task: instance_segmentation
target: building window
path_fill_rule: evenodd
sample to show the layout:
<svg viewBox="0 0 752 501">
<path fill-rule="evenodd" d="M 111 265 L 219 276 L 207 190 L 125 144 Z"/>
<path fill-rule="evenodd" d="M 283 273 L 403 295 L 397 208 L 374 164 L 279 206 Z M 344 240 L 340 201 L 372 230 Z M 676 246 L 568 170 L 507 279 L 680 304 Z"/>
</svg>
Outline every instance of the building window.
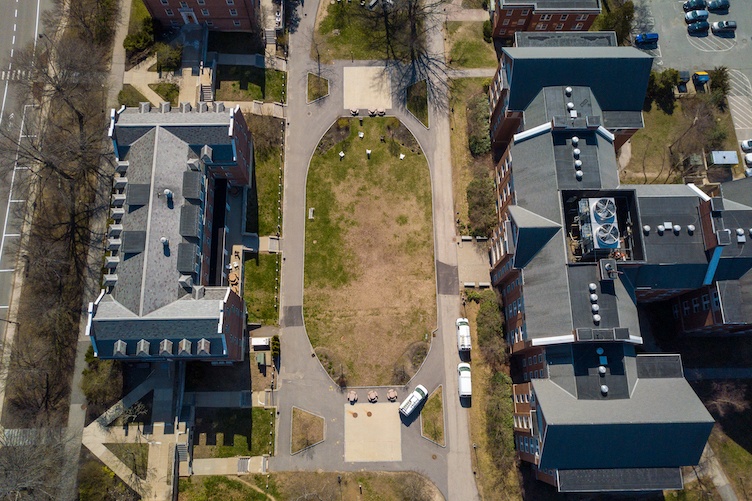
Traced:
<svg viewBox="0 0 752 501">
<path fill-rule="evenodd" d="M 703 294 L 701 298 L 702 302 L 702 307 L 703 311 L 707 311 L 709 308 L 710 302 L 709 297 L 707 294 Z"/>
<path fill-rule="evenodd" d="M 526 365 L 526 360 L 524 357 L 522 360 L 522 367 L 525 368 L 527 364 Z"/>
<path fill-rule="evenodd" d="M 568 19 L 568 15 L 566 14 L 560 16 L 560 21 L 566 21 Z"/>
<path fill-rule="evenodd" d="M 527 360 L 528 366 L 532 366 L 533 364 L 532 358 L 530 357 L 529 356 Z"/>
<path fill-rule="evenodd" d="M 713 291 L 712 293 L 713 305 L 713 310 L 717 311 L 720 307 L 719 296 L 717 291 Z"/>
<path fill-rule="evenodd" d="M 677 303 L 674 303 L 673 308 L 673 313 L 674 319 L 678 319 L 679 317 L 679 307 Z"/>
<path fill-rule="evenodd" d="M 173 16 L 174 14 L 172 9 L 165 9 L 165 12 L 167 16 Z"/>
<path fill-rule="evenodd" d="M 521 26 L 525 24 L 525 19 L 520 19 L 517 21 L 517 25 Z"/>
<path fill-rule="evenodd" d="M 529 9 L 524 9 L 523 11 L 522 9 L 521 15 L 524 16 L 528 16 L 529 14 Z"/>
<path fill-rule="evenodd" d="M 587 14 L 581 14 L 577 16 L 576 20 L 579 21 L 584 21 L 588 20 L 589 15 Z"/>
<path fill-rule="evenodd" d="M 544 14 L 540 16 L 540 21 L 549 21 L 552 19 L 552 15 L 550 14 Z"/>
<path fill-rule="evenodd" d="M 538 355 L 538 363 L 542 363 L 543 359 L 543 355 L 542 353 Z"/>
<path fill-rule="evenodd" d="M 233 24 L 235 27 L 239 27 L 241 26 L 241 22 L 237 20 L 235 20 L 234 19 Z"/>
<path fill-rule="evenodd" d="M 505 13 L 506 11 L 506 16 L 508 17 L 513 15 L 513 10 L 506 10 Z"/>
<path fill-rule="evenodd" d="M 523 377 L 524 381 L 528 381 L 528 373 L 526 372 L 524 372 Z"/>
<path fill-rule="evenodd" d="M 545 31 L 547 28 L 547 23 L 537 23 L 535 29 L 537 31 Z"/>
<path fill-rule="evenodd" d="M 237 10 L 235 9 L 229 9 L 229 12 L 231 16 L 237 16 Z"/>
<path fill-rule="evenodd" d="M 207 26 L 212 27 L 213 25 L 213 21 L 209 20 L 206 21 Z"/>
<path fill-rule="evenodd" d="M 683 308 L 683 315 L 686 316 L 688 315 L 690 310 L 689 306 L 689 302 L 685 300 L 682 304 Z"/>
<path fill-rule="evenodd" d="M 163 5 L 168 5 L 168 0 L 160 0 L 160 3 Z"/>
<path fill-rule="evenodd" d="M 508 26 L 510 21 L 509 19 L 504 19 L 502 23 L 503 26 Z"/>
<path fill-rule="evenodd" d="M 188 6 L 187 2 L 183 1 L 180 2 L 180 7 L 183 8 L 188 8 Z"/>
<path fill-rule="evenodd" d="M 584 24 L 582 23 L 577 23 L 574 27 L 573 29 L 576 30 L 582 30 L 584 26 Z"/>
<path fill-rule="evenodd" d="M 234 4 L 234 0 L 226 0 L 226 4 L 229 6 L 235 5 Z"/>
<path fill-rule="evenodd" d="M 206 5 L 205 4 L 205 0 L 197 0 L 197 4 L 200 6 Z"/>
<path fill-rule="evenodd" d="M 564 24 L 563 23 L 559 23 L 555 25 L 555 29 L 558 30 L 563 30 L 564 26 Z"/>
<path fill-rule="evenodd" d="M 201 9 L 201 14 L 204 16 L 209 16 L 209 10 L 207 9 Z"/>
<path fill-rule="evenodd" d="M 179 25 L 178 21 L 174 20 L 171 20 L 170 22 L 172 27 L 178 27 Z"/>
<path fill-rule="evenodd" d="M 695 297 L 695 298 L 692 299 L 692 303 L 693 313 L 695 313 L 699 312 L 700 306 L 699 299 Z"/>
</svg>

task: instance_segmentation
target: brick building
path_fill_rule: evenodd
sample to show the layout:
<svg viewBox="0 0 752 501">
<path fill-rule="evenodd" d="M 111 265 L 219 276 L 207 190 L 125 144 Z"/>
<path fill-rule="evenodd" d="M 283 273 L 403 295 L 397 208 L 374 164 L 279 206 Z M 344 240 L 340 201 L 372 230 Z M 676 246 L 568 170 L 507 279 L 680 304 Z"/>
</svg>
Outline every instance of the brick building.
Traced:
<svg viewBox="0 0 752 501">
<path fill-rule="evenodd" d="M 241 235 L 240 218 L 230 213 L 242 209 L 230 204 L 228 191 L 248 186 L 252 175 L 253 145 L 244 117 L 238 109 L 225 110 L 221 103 L 214 103 L 214 110 L 193 111 L 184 103 L 179 111 L 171 111 L 167 102 L 160 111 L 152 111 L 146 103 L 140 110 L 112 111 L 109 133 L 118 160 L 108 235 L 102 293 L 89 307 L 87 331 L 97 357 L 145 361 L 164 360 L 197 360 L 228 362 L 243 360 L 245 351 L 245 305 L 243 300 L 228 284 L 229 235 Z"/>
<path fill-rule="evenodd" d="M 259 24 L 256 19 L 259 14 L 260 0 L 143 0 L 151 16 L 163 26 L 177 28 L 186 24 L 206 24 L 211 29 L 222 31 L 243 31 L 247 32 L 256 29 Z"/>
<path fill-rule="evenodd" d="M 601 0 L 496 0 L 493 22 L 493 36 L 497 38 L 513 38 L 517 32 L 532 31 L 536 32 L 557 31 L 588 31 L 601 11 Z"/>
</svg>

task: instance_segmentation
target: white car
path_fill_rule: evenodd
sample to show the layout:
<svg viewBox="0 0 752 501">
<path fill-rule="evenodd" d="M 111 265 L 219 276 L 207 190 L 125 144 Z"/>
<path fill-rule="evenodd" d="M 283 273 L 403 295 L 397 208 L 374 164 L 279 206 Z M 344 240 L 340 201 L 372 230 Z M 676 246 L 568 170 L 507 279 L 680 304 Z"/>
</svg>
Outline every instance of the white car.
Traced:
<svg viewBox="0 0 752 501">
<path fill-rule="evenodd" d="M 401 404 L 399 408 L 400 413 L 405 416 L 409 416 L 421 402 L 427 397 L 428 393 L 426 388 L 422 385 L 418 385 L 415 389 Z"/>
<path fill-rule="evenodd" d="M 746 155 L 745 153 L 744 160 L 745 164 L 748 168 L 752 167 L 752 153 L 747 153 Z"/>
<path fill-rule="evenodd" d="M 472 396 L 471 373 L 470 363 L 462 363 L 458 364 L 457 368 L 458 374 L 458 390 L 460 398 L 468 398 Z"/>
<path fill-rule="evenodd" d="M 752 139 L 748 139 L 741 142 L 741 147 L 742 151 L 747 152 L 752 152 Z"/>
<path fill-rule="evenodd" d="M 703 9 L 699 10 L 695 10 L 685 13 L 685 21 L 688 23 L 692 23 L 700 21 L 706 21 L 709 16 L 709 11 Z"/>
<path fill-rule="evenodd" d="M 459 352 L 466 351 L 471 351 L 471 339 L 469 323 L 467 318 L 459 318 L 456 320 L 457 342 Z"/>
</svg>

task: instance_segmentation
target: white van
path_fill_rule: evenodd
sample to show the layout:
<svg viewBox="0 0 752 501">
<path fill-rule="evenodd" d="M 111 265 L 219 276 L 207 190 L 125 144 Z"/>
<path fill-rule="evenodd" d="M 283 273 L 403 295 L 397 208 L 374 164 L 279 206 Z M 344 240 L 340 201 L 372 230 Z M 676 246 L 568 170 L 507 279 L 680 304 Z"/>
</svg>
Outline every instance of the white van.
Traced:
<svg viewBox="0 0 752 501">
<path fill-rule="evenodd" d="M 461 363 L 457 365 L 458 379 L 458 390 L 460 398 L 467 398 L 472 396 L 471 373 L 471 368 L 469 363 Z"/>
<path fill-rule="evenodd" d="M 458 318 L 456 321 L 456 329 L 458 350 L 461 352 L 464 351 L 471 351 L 471 339 L 469 323 L 467 318 Z"/>
<path fill-rule="evenodd" d="M 402 403 L 399 408 L 400 412 L 405 416 L 409 416 L 420 403 L 421 401 L 425 399 L 428 394 L 427 390 L 423 385 L 418 385 L 415 389 Z"/>
</svg>

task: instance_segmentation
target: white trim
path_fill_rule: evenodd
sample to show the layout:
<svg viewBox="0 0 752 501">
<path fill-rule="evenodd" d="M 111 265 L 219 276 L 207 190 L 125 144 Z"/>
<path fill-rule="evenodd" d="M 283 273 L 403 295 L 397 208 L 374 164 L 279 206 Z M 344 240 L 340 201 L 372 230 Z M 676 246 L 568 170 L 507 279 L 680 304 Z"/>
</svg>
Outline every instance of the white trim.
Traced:
<svg viewBox="0 0 752 501">
<path fill-rule="evenodd" d="M 530 342 L 532 346 L 542 346 L 554 344 L 572 343 L 575 342 L 575 337 L 572 333 L 567 335 L 553 336 L 540 339 L 534 339 Z"/>
<path fill-rule="evenodd" d="M 687 186 L 699 196 L 702 200 L 707 202 L 711 200 L 711 197 L 709 196 L 699 188 L 693 183 L 687 183 Z"/>
<path fill-rule="evenodd" d="M 551 121 L 537 126 L 530 129 L 514 135 L 513 138 L 513 143 L 516 144 L 527 139 L 531 138 L 552 130 L 553 127 Z"/>
<path fill-rule="evenodd" d="M 615 138 L 615 136 L 604 127 L 603 126 L 599 126 L 597 130 L 598 133 L 603 137 L 611 142 L 613 142 Z"/>
</svg>

